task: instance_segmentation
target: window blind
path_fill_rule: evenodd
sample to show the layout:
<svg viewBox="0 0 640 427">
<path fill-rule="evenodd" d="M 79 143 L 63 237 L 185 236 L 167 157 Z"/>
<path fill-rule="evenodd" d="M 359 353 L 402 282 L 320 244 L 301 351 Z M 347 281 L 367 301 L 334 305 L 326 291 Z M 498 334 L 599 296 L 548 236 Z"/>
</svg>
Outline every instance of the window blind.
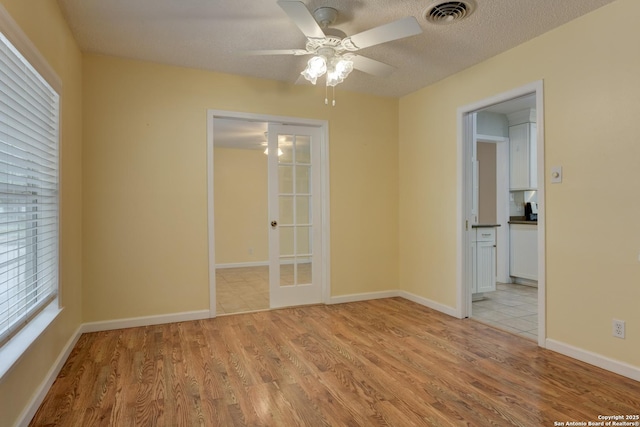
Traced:
<svg viewBox="0 0 640 427">
<path fill-rule="evenodd" d="M 58 289 L 58 231 L 59 95 L 29 63 L 1 32 L 0 34 L 0 344 L 26 323 L 42 307 L 56 296 Z"/>
</svg>

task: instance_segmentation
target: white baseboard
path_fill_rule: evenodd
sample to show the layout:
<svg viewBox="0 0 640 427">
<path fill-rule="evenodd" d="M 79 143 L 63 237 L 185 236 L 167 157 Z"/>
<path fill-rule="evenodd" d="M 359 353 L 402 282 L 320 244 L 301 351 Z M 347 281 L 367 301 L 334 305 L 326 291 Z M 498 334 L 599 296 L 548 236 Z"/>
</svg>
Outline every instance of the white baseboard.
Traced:
<svg viewBox="0 0 640 427">
<path fill-rule="evenodd" d="M 216 264 L 215 267 L 216 269 L 237 268 L 250 267 L 269 266 L 269 261 L 257 261 L 255 262 L 226 263 Z M 310 263 L 312 259 L 304 257 L 300 257 L 295 260 L 299 263 Z M 288 260 L 281 260 L 281 265 L 290 265 L 294 263 L 293 259 Z"/>
<path fill-rule="evenodd" d="M 226 263 L 216 264 L 215 267 L 217 269 L 236 268 L 249 267 L 269 266 L 269 261 L 257 261 L 253 262 L 249 262 L 231 263 Z"/>
<path fill-rule="evenodd" d="M 537 288 L 538 284 L 537 280 L 525 278 L 516 277 L 512 277 L 513 281 L 513 283 L 521 285 L 533 287 Z"/>
<path fill-rule="evenodd" d="M 16 426 L 21 427 L 27 427 L 39 408 L 46 396 L 49 390 L 68 358 L 75 345 L 82 334 L 81 330 L 82 326 L 81 324 L 70 338 L 66 344 L 53 365 L 38 388 L 31 401 L 23 411 L 19 417 Z"/>
<path fill-rule="evenodd" d="M 401 297 L 411 301 L 435 310 L 454 317 L 459 317 L 459 313 L 455 308 L 447 306 L 405 291 L 397 290 L 392 290 L 369 293 L 351 294 L 331 297 L 328 304 L 336 304 L 386 298 Z"/>
<path fill-rule="evenodd" d="M 379 291 L 381 292 L 376 292 L 344 295 L 340 296 L 336 296 L 330 297 L 328 304 L 339 304 L 343 303 L 363 301 L 377 299 L 390 298 L 399 296 L 399 291 Z"/>
<path fill-rule="evenodd" d="M 120 319 L 116 320 L 102 321 L 81 324 L 81 333 L 95 332 L 135 327 L 155 325 L 178 322 L 198 320 L 211 318 L 209 310 L 196 311 L 162 315 Z"/>
<path fill-rule="evenodd" d="M 611 358 L 579 348 L 551 339 L 547 338 L 545 342 L 547 349 L 563 354 L 570 357 L 632 379 L 640 382 L 640 368 Z"/>
<path fill-rule="evenodd" d="M 348 302 L 368 301 L 374 299 L 389 298 L 400 297 L 432 309 L 454 317 L 461 317 L 456 309 L 419 296 L 405 291 L 381 291 L 379 292 L 369 292 L 358 294 L 341 295 L 336 297 L 331 297 L 328 304 L 342 304 Z"/>
<path fill-rule="evenodd" d="M 406 291 L 399 291 L 399 296 L 416 303 L 443 313 L 449 315 L 453 317 L 460 318 L 460 314 L 458 310 L 454 308 L 434 301 L 414 294 Z"/>
</svg>

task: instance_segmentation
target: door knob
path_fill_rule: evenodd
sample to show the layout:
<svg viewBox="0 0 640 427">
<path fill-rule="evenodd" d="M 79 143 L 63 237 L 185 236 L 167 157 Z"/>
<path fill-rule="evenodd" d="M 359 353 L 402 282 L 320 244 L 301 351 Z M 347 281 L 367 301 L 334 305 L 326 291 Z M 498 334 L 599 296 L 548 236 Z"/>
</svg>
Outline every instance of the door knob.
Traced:
<svg viewBox="0 0 640 427">
<path fill-rule="evenodd" d="M 277 221 L 273 220 L 275 221 L 271 221 L 271 224 L 272 228 L 276 228 L 277 226 Z"/>
</svg>

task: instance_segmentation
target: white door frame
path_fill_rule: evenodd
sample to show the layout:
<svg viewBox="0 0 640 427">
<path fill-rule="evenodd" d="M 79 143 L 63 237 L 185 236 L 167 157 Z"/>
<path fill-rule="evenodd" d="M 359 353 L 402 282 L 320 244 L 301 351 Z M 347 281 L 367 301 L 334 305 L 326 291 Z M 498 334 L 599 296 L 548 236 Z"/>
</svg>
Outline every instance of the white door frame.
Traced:
<svg viewBox="0 0 640 427">
<path fill-rule="evenodd" d="M 526 95 L 535 94 L 536 98 L 537 136 L 538 207 L 539 211 L 538 220 L 538 345 L 545 348 L 546 332 L 545 304 L 546 298 L 545 235 L 545 201 L 544 126 L 543 81 L 539 80 L 515 89 L 457 108 L 457 224 L 457 271 L 456 275 L 457 299 L 457 314 L 459 318 L 469 317 L 471 313 L 471 285 L 469 252 L 471 227 L 473 220 L 471 213 L 472 199 L 471 192 L 472 179 L 467 160 L 472 152 L 472 143 L 473 139 L 470 130 L 471 114 L 484 108 Z"/>
<path fill-rule="evenodd" d="M 238 119 L 263 122 L 269 122 L 292 125 L 316 127 L 320 128 L 322 133 L 320 160 L 321 186 L 321 192 L 320 196 L 322 205 L 321 228 L 321 236 L 322 246 L 320 271 L 323 303 L 329 303 L 330 295 L 330 220 L 329 215 L 330 211 L 329 200 L 329 136 L 328 121 L 301 118 L 240 112 L 209 109 L 207 113 L 207 205 L 209 264 L 209 317 L 216 317 L 215 247 L 214 220 L 214 172 L 213 168 L 214 160 L 214 119 Z M 265 222 L 265 227 L 269 226 Z"/>
</svg>

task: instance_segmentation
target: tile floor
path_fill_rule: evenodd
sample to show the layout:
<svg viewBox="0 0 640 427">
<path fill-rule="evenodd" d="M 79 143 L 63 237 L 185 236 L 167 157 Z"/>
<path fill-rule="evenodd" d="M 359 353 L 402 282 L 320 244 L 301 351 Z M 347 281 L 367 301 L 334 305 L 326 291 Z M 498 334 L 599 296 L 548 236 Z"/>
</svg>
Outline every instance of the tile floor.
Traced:
<svg viewBox="0 0 640 427">
<path fill-rule="evenodd" d="M 216 269 L 216 310 L 217 314 L 226 314 L 262 310 L 269 309 L 269 270 L 268 266 L 260 266 L 256 267 L 249 267 Z"/>
<path fill-rule="evenodd" d="M 256 267 L 222 268 L 216 269 L 216 314 L 226 314 L 264 310 L 269 309 L 269 266 L 258 266 Z M 294 284 L 293 264 L 280 265 L 280 279 L 282 286 L 289 286 Z M 311 279 L 311 263 L 298 263 L 297 268 L 297 283 L 309 283 Z"/>
<path fill-rule="evenodd" d="M 472 318 L 482 322 L 525 337 L 537 341 L 537 329 L 538 325 L 537 310 L 537 288 L 523 285 L 498 283 L 496 291 L 485 293 L 485 299 L 472 303 Z"/>
</svg>

